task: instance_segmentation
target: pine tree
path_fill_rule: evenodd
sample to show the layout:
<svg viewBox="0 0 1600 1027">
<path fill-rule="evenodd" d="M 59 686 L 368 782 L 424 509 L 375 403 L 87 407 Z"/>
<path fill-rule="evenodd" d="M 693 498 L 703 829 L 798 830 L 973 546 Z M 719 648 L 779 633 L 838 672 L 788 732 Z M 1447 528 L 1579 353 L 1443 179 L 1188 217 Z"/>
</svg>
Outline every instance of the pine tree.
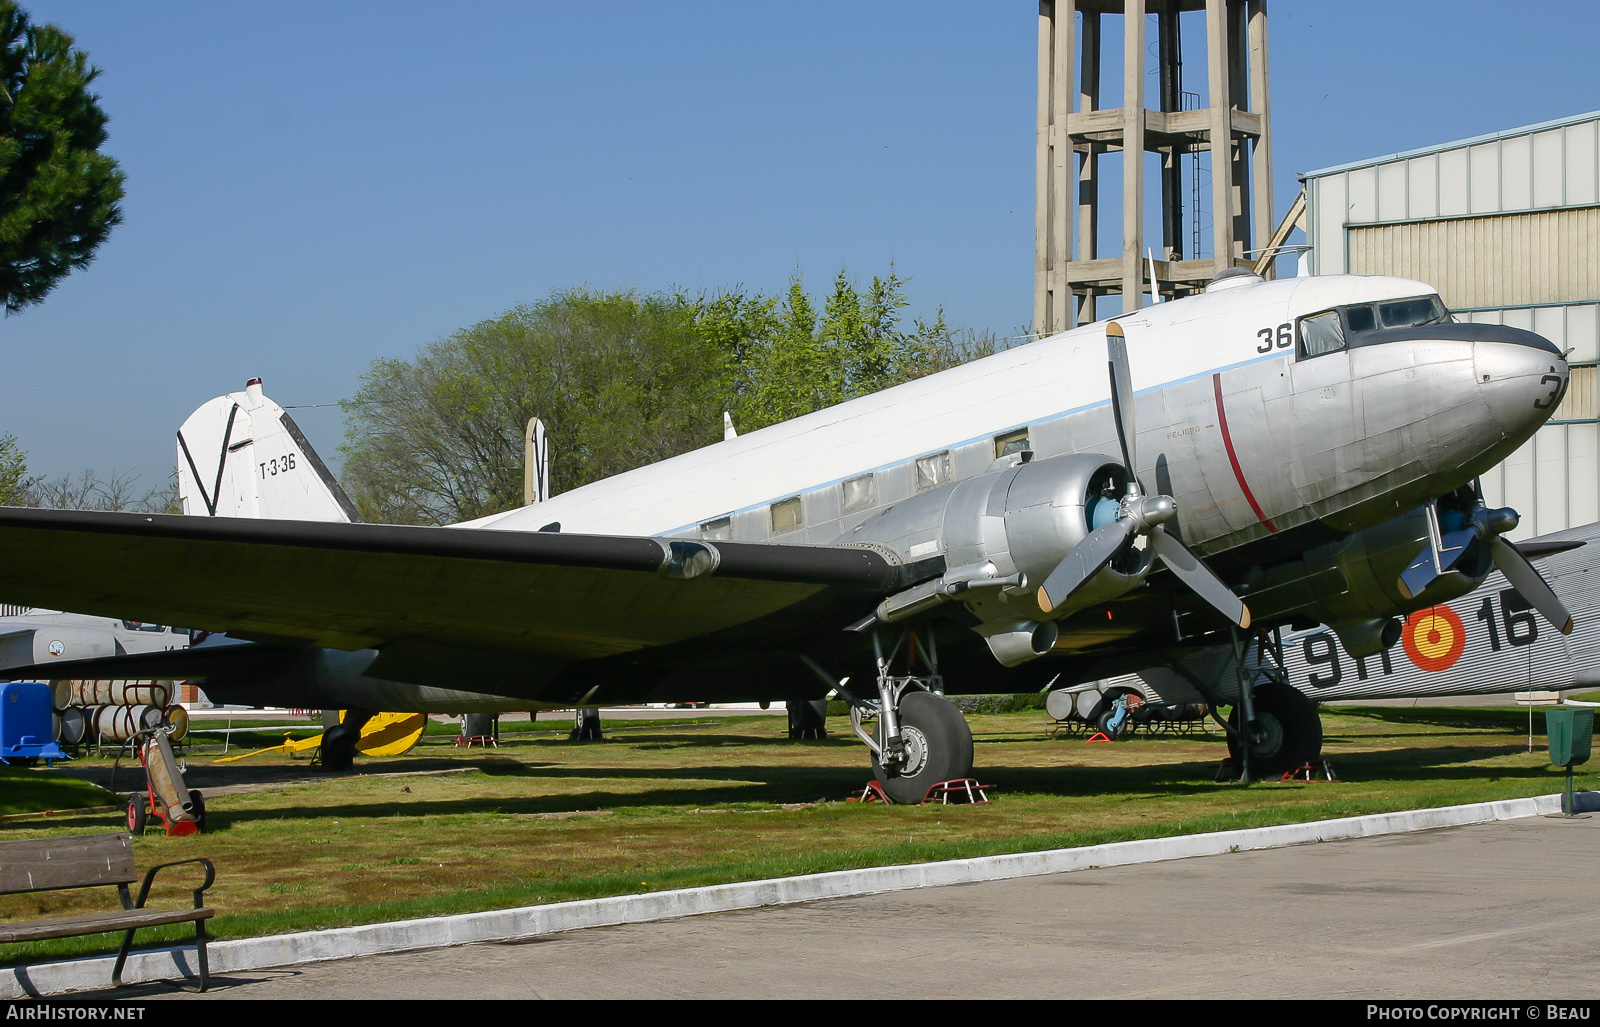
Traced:
<svg viewBox="0 0 1600 1027">
<path fill-rule="evenodd" d="M 114 159 L 97 151 L 106 139 L 106 116 L 88 87 L 99 73 L 82 51 L 73 49 L 73 38 L 53 25 L 34 25 L 13 0 L 0 0 L 0 300 L 9 315 L 40 301 L 72 270 L 85 267 L 112 227 L 119 223 L 124 178 Z"/>
</svg>

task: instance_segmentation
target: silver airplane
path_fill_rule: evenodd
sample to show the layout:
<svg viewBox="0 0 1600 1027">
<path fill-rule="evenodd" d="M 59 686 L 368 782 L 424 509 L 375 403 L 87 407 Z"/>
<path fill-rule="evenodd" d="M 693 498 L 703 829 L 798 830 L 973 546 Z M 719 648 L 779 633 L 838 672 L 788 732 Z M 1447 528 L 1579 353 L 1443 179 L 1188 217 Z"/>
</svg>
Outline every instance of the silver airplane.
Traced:
<svg viewBox="0 0 1600 1027">
<path fill-rule="evenodd" d="M 1455 323 L 1431 286 L 1394 277 L 1330 276 L 1270 282 L 1229 270 L 1199 295 L 1122 315 L 576 489 L 522 509 L 447 528 L 0 509 L 0 600 L 189 624 L 270 645 L 279 703 L 354 707 L 362 678 L 416 697 L 469 680 L 481 693 L 565 707 L 695 696 L 713 701 L 846 699 L 877 776 L 895 801 L 916 801 L 932 783 L 971 774 L 971 731 L 942 693 L 1019 692 L 1139 670 L 1257 629 L 1308 621 L 1330 625 L 1350 654 L 1376 655 L 1393 641 L 1398 617 L 1470 592 L 1498 568 L 1557 628 L 1571 630 L 1566 608 L 1503 533 L 1516 526 L 1515 511 L 1485 509 L 1469 484 L 1524 443 L 1554 410 L 1569 382 L 1564 356 L 1543 337 L 1508 327 Z M 1237 736 L 1262 769 L 1303 753 L 1316 708 L 1297 691 L 1270 684 L 1243 691 Z M 141 677 L 213 673 L 232 656 L 203 647 L 137 667 Z M 256 473 L 312 473 L 242 439 Z M 335 730 L 324 741 L 324 758 L 345 740 Z"/>
</svg>

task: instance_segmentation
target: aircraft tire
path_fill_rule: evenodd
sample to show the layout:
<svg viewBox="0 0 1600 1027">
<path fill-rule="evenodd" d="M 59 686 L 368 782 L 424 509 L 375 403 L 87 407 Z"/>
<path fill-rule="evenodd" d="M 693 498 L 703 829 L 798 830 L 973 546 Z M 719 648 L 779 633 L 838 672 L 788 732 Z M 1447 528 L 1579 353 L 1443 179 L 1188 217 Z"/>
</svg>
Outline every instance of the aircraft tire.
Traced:
<svg viewBox="0 0 1600 1027">
<path fill-rule="evenodd" d="M 1308 697 L 1292 688 L 1273 681 L 1257 687 L 1253 695 L 1254 709 L 1264 737 L 1251 748 L 1251 771 L 1256 778 L 1282 774 L 1320 756 L 1322 745 L 1322 727 L 1316 706 Z M 1230 757 L 1237 767 L 1240 755 L 1237 737 L 1230 733 L 1228 740 Z M 1236 705 L 1229 719 L 1230 726 L 1237 726 L 1242 715 L 1240 707 Z"/>
<path fill-rule="evenodd" d="M 347 724 L 342 723 L 328 729 L 324 734 L 320 749 L 320 759 L 323 770 L 349 770 L 353 765 L 356 743 L 359 738 L 359 728 L 353 729 Z"/>
<path fill-rule="evenodd" d="M 143 835 L 147 823 L 148 813 L 148 802 L 144 793 L 135 793 L 130 795 L 127 811 L 127 826 L 130 834 L 136 837 Z"/>
<path fill-rule="evenodd" d="M 898 710 L 902 736 L 913 756 L 909 774 L 889 773 L 874 758 L 873 767 L 874 775 L 886 794 L 896 803 L 919 804 L 929 788 L 940 781 L 970 777 L 973 763 L 973 745 L 970 729 L 963 715 L 945 698 L 930 692 L 916 691 L 903 695 Z"/>
</svg>

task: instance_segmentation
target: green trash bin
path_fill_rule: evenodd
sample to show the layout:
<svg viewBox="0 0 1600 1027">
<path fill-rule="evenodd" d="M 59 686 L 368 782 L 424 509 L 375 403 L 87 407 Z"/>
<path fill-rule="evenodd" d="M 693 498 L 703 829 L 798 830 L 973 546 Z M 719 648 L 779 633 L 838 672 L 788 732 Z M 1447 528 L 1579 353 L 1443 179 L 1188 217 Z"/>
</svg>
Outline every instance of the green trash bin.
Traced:
<svg viewBox="0 0 1600 1027">
<path fill-rule="evenodd" d="M 1566 787 L 1563 803 L 1563 812 L 1569 816 L 1574 814 L 1573 803 L 1572 768 L 1587 762 L 1591 755 L 1594 715 L 1594 709 L 1584 708 L 1559 707 L 1546 710 L 1545 715 L 1551 764 L 1564 767 L 1567 772 Z"/>
<path fill-rule="evenodd" d="M 1586 708 L 1557 707 L 1546 710 L 1545 715 L 1551 763 L 1558 766 L 1571 767 L 1585 763 L 1590 758 L 1593 730 L 1594 710 Z"/>
</svg>

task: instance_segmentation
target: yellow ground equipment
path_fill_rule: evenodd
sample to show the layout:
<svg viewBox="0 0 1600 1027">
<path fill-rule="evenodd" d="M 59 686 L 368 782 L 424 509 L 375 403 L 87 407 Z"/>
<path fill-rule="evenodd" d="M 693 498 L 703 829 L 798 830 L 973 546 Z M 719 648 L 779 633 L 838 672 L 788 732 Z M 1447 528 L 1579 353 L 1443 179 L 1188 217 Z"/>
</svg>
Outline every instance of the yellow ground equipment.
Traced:
<svg viewBox="0 0 1600 1027">
<path fill-rule="evenodd" d="M 427 715 L 423 713 L 377 713 L 362 726 L 355 751 L 368 756 L 399 756 L 409 751 L 419 741 L 427 722 Z M 283 744 L 216 760 L 217 763 L 227 763 L 270 752 L 279 752 L 290 755 L 316 750 L 322 745 L 323 734 L 292 741 L 288 736 Z M 344 721 L 345 711 L 340 711 L 340 721 Z"/>
</svg>

